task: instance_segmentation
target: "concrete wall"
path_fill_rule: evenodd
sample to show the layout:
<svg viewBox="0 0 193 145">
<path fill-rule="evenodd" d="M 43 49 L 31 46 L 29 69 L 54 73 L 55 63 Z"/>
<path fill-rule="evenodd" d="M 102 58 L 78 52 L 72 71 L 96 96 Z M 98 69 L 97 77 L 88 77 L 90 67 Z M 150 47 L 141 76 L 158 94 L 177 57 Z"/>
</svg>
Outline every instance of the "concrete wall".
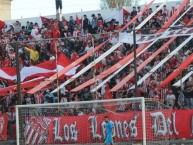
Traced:
<svg viewBox="0 0 193 145">
<path fill-rule="evenodd" d="M 11 0 L 0 0 L 0 20 L 10 20 L 11 18 Z"/>
</svg>

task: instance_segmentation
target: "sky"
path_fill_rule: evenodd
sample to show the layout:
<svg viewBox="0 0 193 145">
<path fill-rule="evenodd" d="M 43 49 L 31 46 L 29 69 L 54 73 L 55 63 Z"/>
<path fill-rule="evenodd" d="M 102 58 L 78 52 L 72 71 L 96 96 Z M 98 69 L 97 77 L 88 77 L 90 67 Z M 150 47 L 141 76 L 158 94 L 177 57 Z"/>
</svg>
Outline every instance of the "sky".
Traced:
<svg viewBox="0 0 193 145">
<path fill-rule="evenodd" d="M 12 2 L 11 11 L 12 19 L 17 19 L 34 17 L 43 16 L 54 15 L 56 14 L 55 5 L 55 0 L 13 0 Z M 100 0 L 62 0 L 63 2 L 63 14 L 68 13 L 78 12 L 85 11 L 96 10 L 100 9 Z M 140 4 L 151 1 L 152 0 L 138 0 L 142 3 Z M 166 0 L 156 0 L 156 2 L 161 2 Z M 168 1 L 172 1 L 174 0 L 170 0 Z"/>
<path fill-rule="evenodd" d="M 33 17 L 42 16 L 53 15 L 56 13 L 55 6 L 55 0 L 13 0 L 12 2 L 11 11 L 12 19 L 17 19 Z M 78 12 L 84 11 L 96 10 L 100 9 L 100 0 L 62 0 L 63 2 L 63 14 L 66 13 Z"/>
</svg>

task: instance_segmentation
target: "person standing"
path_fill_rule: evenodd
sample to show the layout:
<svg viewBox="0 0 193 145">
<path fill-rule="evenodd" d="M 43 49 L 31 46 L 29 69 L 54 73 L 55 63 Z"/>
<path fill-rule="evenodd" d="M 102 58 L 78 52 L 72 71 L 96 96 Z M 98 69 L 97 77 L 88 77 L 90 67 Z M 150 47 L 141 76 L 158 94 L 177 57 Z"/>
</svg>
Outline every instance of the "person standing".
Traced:
<svg viewBox="0 0 193 145">
<path fill-rule="evenodd" d="M 100 13 L 98 14 L 97 23 L 98 28 L 99 27 L 103 26 L 103 24 L 104 22 L 102 17 Z"/>
<path fill-rule="evenodd" d="M 92 13 L 92 18 L 91 25 L 92 29 L 91 32 L 92 34 L 96 34 L 97 28 L 98 30 L 97 22 L 97 18 L 94 13 L 93 15 Z"/>
<path fill-rule="evenodd" d="M 48 90 L 47 88 L 46 93 L 44 97 L 44 103 L 47 102 L 55 103 L 56 100 L 54 95 L 51 93 L 49 89 Z M 49 101 L 48 102 L 48 100 L 49 100 Z"/>
<path fill-rule="evenodd" d="M 55 0 L 56 4 L 56 13 L 59 14 L 59 13 L 62 14 L 62 0 Z M 60 8 L 60 13 L 59 11 Z"/>
<path fill-rule="evenodd" d="M 174 108 L 176 98 L 172 91 L 173 90 L 169 90 L 169 92 L 167 96 L 166 97 L 166 105 L 170 107 Z"/>
<path fill-rule="evenodd" d="M 137 11 L 135 5 L 133 8 L 133 11 L 131 12 L 130 19 L 132 19 L 137 15 Z"/>
<path fill-rule="evenodd" d="M 94 47 L 92 46 L 92 42 L 89 42 L 87 48 L 86 46 L 85 50 L 88 54 L 89 52 L 94 50 Z M 88 64 L 94 60 L 94 53 L 92 54 L 87 58 L 87 62 Z"/>
<path fill-rule="evenodd" d="M 114 132 L 113 134 L 114 130 L 114 126 L 113 122 L 109 120 L 108 116 L 106 116 L 105 115 L 104 120 L 106 123 L 106 132 L 105 145 L 109 145 L 107 144 L 113 145 Z"/>
<path fill-rule="evenodd" d="M 193 83 L 192 81 L 188 81 L 185 86 L 185 93 L 186 99 L 185 97 L 186 103 L 187 108 L 188 108 L 192 109 L 193 107 L 193 87 L 192 83 Z"/>
<path fill-rule="evenodd" d="M 89 30 L 90 24 L 90 22 L 88 18 L 87 19 L 87 15 L 84 15 L 83 26 L 84 33 L 88 28 Z"/>
<path fill-rule="evenodd" d="M 169 15 L 169 11 L 166 7 L 166 5 L 164 5 L 163 8 L 162 13 L 164 14 L 165 13 L 168 18 Z"/>
<path fill-rule="evenodd" d="M 184 106 L 184 102 L 185 98 L 183 91 L 182 92 L 181 88 L 177 90 L 178 96 L 177 102 L 179 110 L 180 108 L 181 110 Z"/>
</svg>

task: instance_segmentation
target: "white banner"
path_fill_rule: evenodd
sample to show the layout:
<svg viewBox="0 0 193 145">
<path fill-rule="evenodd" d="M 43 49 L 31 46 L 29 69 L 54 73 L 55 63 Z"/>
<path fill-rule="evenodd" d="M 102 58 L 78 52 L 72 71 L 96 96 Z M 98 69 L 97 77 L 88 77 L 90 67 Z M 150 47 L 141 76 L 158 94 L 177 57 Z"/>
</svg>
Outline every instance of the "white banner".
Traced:
<svg viewBox="0 0 193 145">
<path fill-rule="evenodd" d="M 173 37 L 178 36 L 190 36 L 193 32 L 193 28 L 181 28 L 183 29 L 174 30 L 170 30 L 166 32 L 157 34 L 150 34 L 144 35 L 140 34 L 136 34 L 136 44 L 142 44 L 150 42 L 152 42 L 158 38 L 160 39 L 164 39 Z M 119 42 L 133 44 L 133 34 L 131 33 L 119 33 Z"/>
</svg>

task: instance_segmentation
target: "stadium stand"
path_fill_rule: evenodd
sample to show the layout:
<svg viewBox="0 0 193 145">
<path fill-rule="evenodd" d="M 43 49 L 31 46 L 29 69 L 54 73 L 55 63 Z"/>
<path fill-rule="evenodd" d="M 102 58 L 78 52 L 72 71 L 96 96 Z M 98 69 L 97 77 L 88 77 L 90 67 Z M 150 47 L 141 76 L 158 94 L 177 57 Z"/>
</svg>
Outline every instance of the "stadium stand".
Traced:
<svg viewBox="0 0 193 145">
<path fill-rule="evenodd" d="M 16 48 L 19 48 L 20 60 L 20 66 L 23 85 L 22 84 L 23 104 L 34 104 L 60 102 L 99 100 L 111 98 L 130 98 L 135 96 L 134 89 L 128 89 L 136 83 L 134 76 L 117 91 L 112 93 L 108 92 L 134 69 L 134 62 L 129 65 L 96 92 L 92 93 L 90 92 L 100 81 L 95 84 L 88 86 L 77 92 L 71 92 L 71 90 L 98 75 L 112 66 L 124 58 L 133 51 L 133 46 L 125 43 L 88 71 L 66 86 L 60 89 L 58 93 L 51 93 L 57 86 L 70 78 L 70 77 L 84 68 L 91 62 L 99 57 L 107 51 L 118 42 L 119 32 L 132 18 L 140 12 L 133 6 L 133 10 L 124 15 L 122 23 L 113 18 L 106 22 L 100 13 L 91 15 L 91 20 L 89 15 L 83 15 L 82 19 L 71 17 L 68 21 L 63 17 L 61 22 L 56 19 L 41 17 L 42 25 L 29 21 L 24 26 L 19 20 L 10 25 L 5 25 L 0 32 L 1 40 L 0 51 L 0 89 L 0 95 L 3 96 L 1 100 L 2 104 L 1 109 L 2 113 L 7 113 L 12 124 L 15 124 L 14 107 L 18 102 L 16 87 Z M 170 83 L 160 89 L 157 89 L 161 82 L 167 78 L 178 66 L 192 54 L 193 48 L 193 39 L 166 63 L 154 73 L 144 82 L 137 88 L 137 96 L 142 96 L 155 99 L 163 103 L 172 108 L 177 109 L 193 108 L 193 74 L 180 86 L 172 86 L 186 74 L 192 70 L 192 65 L 183 71 L 180 76 L 171 81 Z M 58 78 L 58 82 L 54 81 L 45 88 L 33 94 L 25 93 L 46 78 L 48 78 L 55 73 L 59 66 L 65 67 L 72 63 L 87 53 L 92 52 L 93 48 L 108 40 L 99 51 L 91 55 L 70 73 Z M 165 7 L 161 10 L 136 33 L 139 34 L 153 34 L 163 26 L 171 17 L 177 8 L 168 9 L 166 5 Z M 174 41 L 169 44 L 167 48 L 158 55 L 138 73 L 138 79 L 141 78 L 184 41 L 188 37 L 184 36 L 182 37 L 177 37 Z M 163 40 L 159 40 L 141 55 L 137 59 L 137 66 L 139 66 L 152 54 L 170 39 Z M 192 20 L 192 15 L 193 9 L 191 8 L 179 21 L 176 25 L 175 29 L 180 29 L 187 26 Z M 129 32 L 138 25 L 154 11 L 150 8 L 124 31 Z M 78 111 L 72 110 L 69 115 L 78 115 Z M 183 14 L 188 7 L 186 7 L 179 15 Z M 11 131 L 13 128 L 9 128 L 9 135 Z M 17 47 L 15 42 L 19 42 Z M 47 72 L 42 72 L 43 68 Z M 39 80 L 34 80 L 37 76 Z M 31 73 L 31 71 L 36 73 Z"/>
</svg>

